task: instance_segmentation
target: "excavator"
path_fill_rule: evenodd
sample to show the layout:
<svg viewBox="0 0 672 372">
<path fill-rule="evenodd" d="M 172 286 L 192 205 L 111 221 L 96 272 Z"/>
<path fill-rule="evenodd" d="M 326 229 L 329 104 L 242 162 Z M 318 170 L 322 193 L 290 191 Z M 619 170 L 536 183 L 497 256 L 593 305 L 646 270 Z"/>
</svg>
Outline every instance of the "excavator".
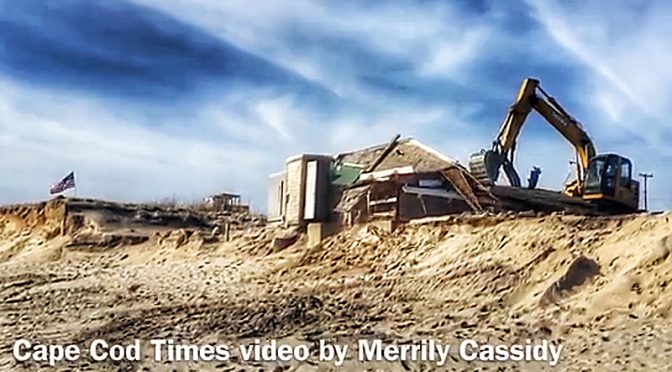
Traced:
<svg viewBox="0 0 672 372">
<path fill-rule="evenodd" d="M 639 182 L 632 179 L 632 163 L 628 158 L 615 154 L 597 154 L 595 146 L 581 124 L 573 117 L 552 97 L 541 88 L 539 80 L 527 77 L 522 83 L 515 101 L 508 112 L 491 149 L 472 154 L 469 160 L 470 172 L 485 185 L 494 185 L 502 168 L 512 187 L 521 187 L 521 181 L 514 165 L 514 156 L 517 138 L 525 121 L 532 110 L 537 112 L 568 141 L 572 144 L 576 152 L 576 178 L 564 184 L 563 193 L 572 197 L 579 197 L 602 208 L 620 212 L 629 212 L 639 210 Z"/>
</svg>

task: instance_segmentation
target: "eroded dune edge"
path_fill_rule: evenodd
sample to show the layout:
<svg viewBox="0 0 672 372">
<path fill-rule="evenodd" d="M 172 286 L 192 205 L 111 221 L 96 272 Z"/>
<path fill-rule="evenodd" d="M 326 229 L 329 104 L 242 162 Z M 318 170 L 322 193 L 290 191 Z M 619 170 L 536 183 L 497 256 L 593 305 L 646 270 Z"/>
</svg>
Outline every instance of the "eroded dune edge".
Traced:
<svg viewBox="0 0 672 372">
<path fill-rule="evenodd" d="M 3 208 L 0 219 L 0 367 L 5 370 L 50 368 L 36 363 L 17 363 L 10 354 L 13 341 L 22 338 L 44 343 L 85 344 L 96 338 L 122 343 L 166 337 L 189 343 L 249 343 L 256 339 L 312 344 L 322 340 L 352 345 L 362 337 L 400 344 L 430 339 L 452 344 L 469 338 L 495 344 L 511 344 L 544 339 L 564 346 L 559 366 L 562 370 L 605 369 L 655 370 L 672 363 L 672 331 L 668 325 L 672 303 L 669 283 L 672 279 L 672 214 L 615 217 L 494 215 L 490 216 L 464 216 L 403 226 L 391 233 L 367 224 L 348 229 L 326 239 L 320 246 L 309 248 L 305 236 L 266 225 L 248 216 L 206 216 L 194 212 L 89 201 L 56 200 L 48 203 Z M 324 370 L 336 368 L 327 362 L 246 363 L 236 358 L 222 362 L 168 364 L 146 358 L 140 362 L 95 362 L 83 358 L 57 367 L 97 370 L 180 370 L 275 369 Z M 438 368 L 428 362 L 359 362 L 352 357 L 339 369 L 424 370 Z M 535 370 L 550 369 L 546 363 L 471 363 L 452 359 L 443 369 L 497 368 Z M 227 220 L 231 227 L 228 241 L 216 226 Z"/>
</svg>

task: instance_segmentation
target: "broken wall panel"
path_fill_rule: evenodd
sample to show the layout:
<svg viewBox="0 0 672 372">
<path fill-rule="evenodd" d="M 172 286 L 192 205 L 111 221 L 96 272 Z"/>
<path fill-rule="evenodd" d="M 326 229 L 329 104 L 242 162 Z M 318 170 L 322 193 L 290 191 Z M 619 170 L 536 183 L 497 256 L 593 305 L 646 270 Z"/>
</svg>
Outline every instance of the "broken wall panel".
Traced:
<svg viewBox="0 0 672 372">
<path fill-rule="evenodd" d="M 399 220 L 406 221 L 413 219 L 459 213 L 472 210 L 469 205 L 460 194 L 454 191 L 440 188 L 435 188 L 408 186 L 403 186 L 400 193 L 399 210 Z"/>
<path fill-rule="evenodd" d="M 396 219 L 398 210 L 398 198 L 400 190 L 400 186 L 396 181 L 378 182 L 374 183 L 371 188 L 368 195 L 368 213 L 371 218 L 389 218 Z"/>
<path fill-rule="evenodd" d="M 284 213 L 284 203 L 283 203 L 285 195 L 285 180 L 286 176 L 285 172 L 279 172 L 269 176 L 269 183 L 267 207 L 267 217 L 269 221 L 277 221 L 281 220 Z"/>
</svg>

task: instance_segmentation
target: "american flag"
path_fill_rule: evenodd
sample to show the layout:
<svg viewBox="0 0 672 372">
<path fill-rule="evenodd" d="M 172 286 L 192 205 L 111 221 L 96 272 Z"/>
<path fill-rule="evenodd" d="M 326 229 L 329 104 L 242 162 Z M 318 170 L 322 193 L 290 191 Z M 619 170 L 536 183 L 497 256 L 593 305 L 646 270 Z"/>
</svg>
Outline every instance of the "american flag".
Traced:
<svg viewBox="0 0 672 372">
<path fill-rule="evenodd" d="M 68 189 L 76 187 L 75 186 L 75 177 L 74 172 L 71 172 L 66 176 L 59 182 L 51 186 L 49 190 L 50 194 L 57 194 L 62 192 Z"/>
</svg>

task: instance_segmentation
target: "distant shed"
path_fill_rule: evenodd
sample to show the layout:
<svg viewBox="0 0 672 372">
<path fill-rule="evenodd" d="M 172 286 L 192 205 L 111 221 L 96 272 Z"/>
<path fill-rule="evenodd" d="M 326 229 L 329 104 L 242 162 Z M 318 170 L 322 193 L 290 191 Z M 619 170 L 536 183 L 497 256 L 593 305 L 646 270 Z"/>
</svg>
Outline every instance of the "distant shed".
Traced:
<svg viewBox="0 0 672 372">
<path fill-rule="evenodd" d="M 244 212 L 249 212 L 249 206 L 241 203 L 241 197 L 239 194 L 229 193 L 225 192 L 211 196 L 206 199 L 206 203 L 209 209 L 217 211 Z"/>
</svg>

